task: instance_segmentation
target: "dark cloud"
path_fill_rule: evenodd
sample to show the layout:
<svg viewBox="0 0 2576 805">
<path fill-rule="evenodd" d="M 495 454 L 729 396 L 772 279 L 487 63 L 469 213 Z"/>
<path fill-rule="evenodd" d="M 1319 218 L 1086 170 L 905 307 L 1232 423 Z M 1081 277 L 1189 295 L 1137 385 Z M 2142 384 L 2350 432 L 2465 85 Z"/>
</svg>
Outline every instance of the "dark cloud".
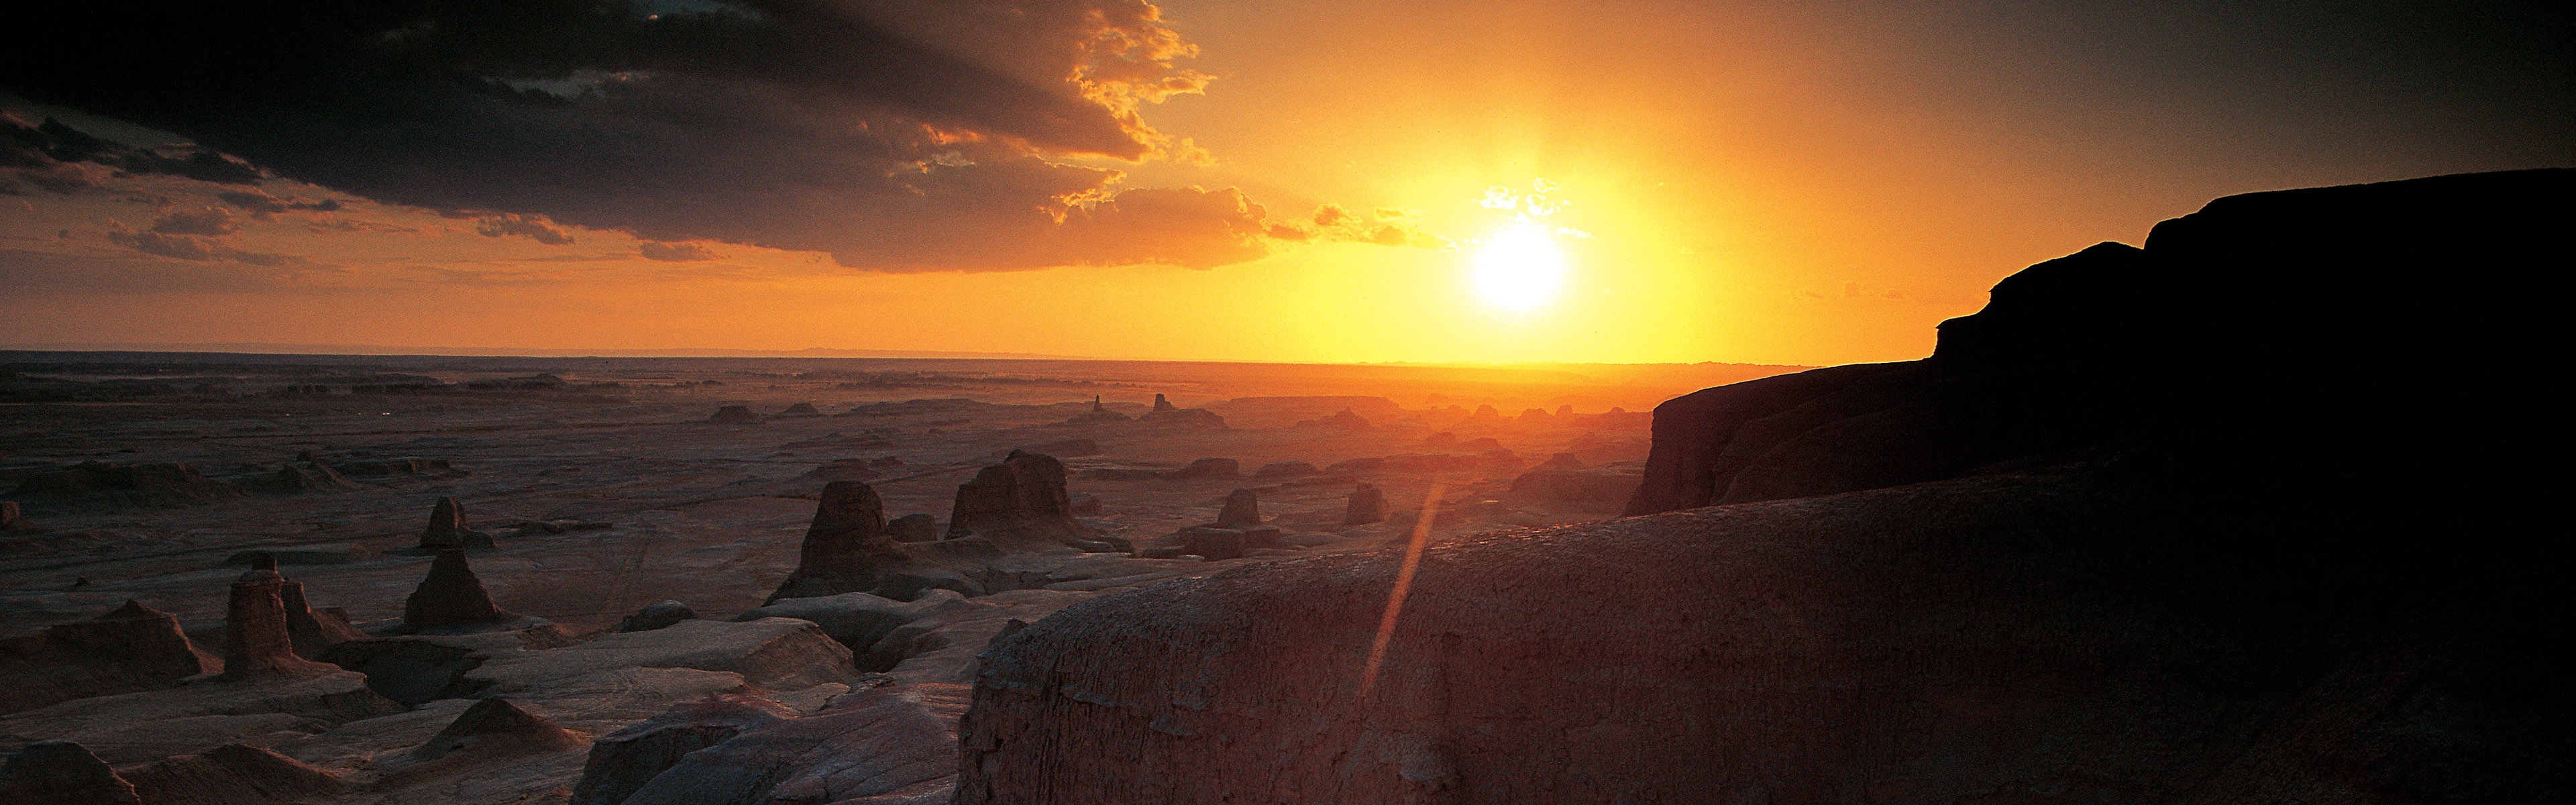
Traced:
<svg viewBox="0 0 2576 805">
<path fill-rule="evenodd" d="M 1304 222 L 1287 221 L 1267 223 L 1267 234 L 1274 239 L 1293 241 L 1333 241 L 1367 243 L 1386 246 L 1438 249 L 1452 246 L 1447 240 L 1420 231 L 1411 225 L 1416 214 L 1404 210 L 1381 208 L 1364 217 L 1335 204 L 1323 204 Z"/>
<path fill-rule="evenodd" d="M 831 253 L 841 264 L 884 270 L 1005 270 L 1150 259 L 1198 266 L 1253 259 L 1269 251 L 1259 208 L 1231 190 L 1121 189 L 1119 171 L 1067 164 L 1068 158 L 1192 158 L 1196 147 L 1145 124 L 1139 107 L 1208 82 L 1179 63 L 1195 53 L 1148 3 L 1131 0 L 982 0 L 937 4 L 746 0 L 657 11 L 638 4 L 581 0 L 469 0 L 360 3 L 165 4 L 110 0 L 20 9 L 12 23 L 53 43 L 40 57 L 23 48 L 0 52 L 0 86 L 27 97 L 178 133 L 277 173 L 370 198 L 447 212 L 497 215 L 478 230 L 551 238 L 524 221 L 632 232 L 651 241 L 710 240 Z M 1407 242 L 1409 238 L 1375 230 L 1352 241 Z"/>
<path fill-rule="evenodd" d="M 95 185 L 97 180 L 70 169 L 81 163 L 95 164 L 127 174 L 163 174 L 227 184 L 252 184 L 263 178 L 256 168 L 239 160 L 201 149 L 179 149 L 174 153 L 132 147 L 87 134 L 48 116 L 36 125 L 0 111 L 0 166 L 51 192 L 69 193 Z"/>
<path fill-rule="evenodd" d="M 306 211 L 331 212 L 340 210 L 342 206 L 338 200 L 309 201 L 304 199 L 282 199 L 256 188 L 242 191 L 220 192 L 217 197 L 226 203 L 241 209 L 260 220 L 267 220 L 277 213 L 292 211 Z"/>
<path fill-rule="evenodd" d="M 476 232 L 488 237 L 524 236 L 548 245 L 567 245 L 576 241 L 569 233 L 545 220 L 542 216 L 524 216 L 513 213 L 479 219 L 476 225 Z"/>
<path fill-rule="evenodd" d="M 692 243 L 666 243 L 647 241 L 639 244 L 639 253 L 646 259 L 668 262 L 681 262 L 702 261 L 718 259 L 718 255 L 703 246 Z"/>
</svg>

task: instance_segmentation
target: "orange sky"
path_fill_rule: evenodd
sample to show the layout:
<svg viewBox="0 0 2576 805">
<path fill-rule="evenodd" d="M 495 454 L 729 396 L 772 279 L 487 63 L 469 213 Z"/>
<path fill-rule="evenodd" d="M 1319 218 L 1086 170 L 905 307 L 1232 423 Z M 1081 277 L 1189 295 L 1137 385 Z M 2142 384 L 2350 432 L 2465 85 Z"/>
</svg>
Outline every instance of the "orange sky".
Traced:
<svg viewBox="0 0 2576 805">
<path fill-rule="evenodd" d="M 1213 162 L 1053 155 L 1058 162 L 1125 171 L 1120 187 L 1237 188 L 1278 222 L 1333 204 L 1419 232 L 1414 245 L 1268 239 L 1266 257 L 1196 269 L 1157 264 L 906 273 L 847 266 L 824 254 L 701 240 L 679 261 L 645 259 L 633 235 L 557 224 L 570 243 L 485 231 L 489 216 L 453 217 L 278 177 L 259 188 L 278 199 L 340 199 L 341 210 L 252 213 L 217 198 L 232 187 L 166 175 L 97 176 L 93 192 L 0 195 L 1 344 L 251 342 L 437 347 L 863 349 L 1023 352 L 1138 358 L 1344 362 L 1734 362 L 1816 365 L 1917 358 L 1930 352 L 1935 322 L 1974 311 L 2000 276 L 2105 239 L 2139 243 L 2150 226 L 2225 193 L 2569 163 L 2570 146 L 2547 137 L 2565 124 L 2480 120 L 2487 107 L 2442 108 L 2411 94 L 2338 95 L 2367 71 L 2310 69 L 2220 28 L 2170 40 L 2115 36 L 2087 51 L 2080 36 L 2131 22 L 2117 14 L 2024 20 L 2019 28 L 1910 7 L 1768 9 L 1769 4 L 1182 2 L 1162 3 L 1162 17 L 1199 52 L 1178 64 L 1215 77 L 1204 90 L 1141 107 L 1144 122 L 1206 150 Z M 1549 180 L 1571 260 L 1562 289 L 1528 312 L 1500 310 L 1469 289 L 1468 264 L 1507 217 L 1477 204 L 1494 185 L 1521 191 Z M 147 253 L 139 238 L 183 214 L 211 215 L 194 258 Z M 51 113 L 112 138 L 129 129 L 79 111 L 0 95 L 0 105 L 30 124 Z"/>
</svg>

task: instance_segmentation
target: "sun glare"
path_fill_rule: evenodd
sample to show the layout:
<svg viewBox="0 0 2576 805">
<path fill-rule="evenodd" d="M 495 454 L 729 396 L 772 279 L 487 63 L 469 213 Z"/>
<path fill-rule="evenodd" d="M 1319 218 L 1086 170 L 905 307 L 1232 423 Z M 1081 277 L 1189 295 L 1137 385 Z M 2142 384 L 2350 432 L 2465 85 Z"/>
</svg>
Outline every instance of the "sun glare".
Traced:
<svg viewBox="0 0 2576 805">
<path fill-rule="evenodd" d="M 1553 234 L 1543 227 L 1522 224 L 1497 232 L 1475 257 L 1472 280 L 1488 304 L 1511 310 L 1527 310 L 1545 303 L 1555 294 L 1567 270 L 1567 261 Z"/>
</svg>

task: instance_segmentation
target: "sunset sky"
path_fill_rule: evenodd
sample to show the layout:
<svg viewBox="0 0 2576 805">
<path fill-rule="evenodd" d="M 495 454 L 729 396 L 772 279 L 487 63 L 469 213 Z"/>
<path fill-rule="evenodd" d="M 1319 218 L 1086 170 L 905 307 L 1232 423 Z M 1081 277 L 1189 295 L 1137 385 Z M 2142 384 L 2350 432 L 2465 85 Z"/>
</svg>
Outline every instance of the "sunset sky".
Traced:
<svg viewBox="0 0 2576 805">
<path fill-rule="evenodd" d="M 248 342 L 434 348 L 936 350 L 1209 360 L 1480 362 L 1733 362 L 1818 365 L 1922 357 L 1940 320 L 1977 310 L 1995 279 L 2105 239 L 2140 244 L 2150 226 L 2227 193 L 2576 163 L 2576 35 L 2565 3 L 1921 3 L 1273 2 L 663 0 L 629 5 L 575 2 L 52 4 L 24 12 L 0 80 L 0 345 Z"/>
</svg>

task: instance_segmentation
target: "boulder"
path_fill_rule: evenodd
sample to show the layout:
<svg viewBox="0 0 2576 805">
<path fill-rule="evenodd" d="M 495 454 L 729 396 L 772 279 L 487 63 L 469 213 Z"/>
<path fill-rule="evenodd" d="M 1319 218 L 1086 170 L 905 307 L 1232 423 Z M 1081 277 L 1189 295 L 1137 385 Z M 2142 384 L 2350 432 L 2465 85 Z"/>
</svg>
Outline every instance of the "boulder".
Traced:
<svg viewBox="0 0 2576 805">
<path fill-rule="evenodd" d="M 896 542 L 932 542 L 942 538 L 942 531 L 935 516 L 925 513 L 915 513 L 892 519 L 888 521 L 886 530 Z"/>
<path fill-rule="evenodd" d="M 434 552 L 453 548 L 464 549 L 489 549 L 496 546 L 489 535 L 468 528 L 461 504 L 456 498 L 442 496 L 434 504 L 429 523 L 420 537 L 416 550 L 424 552 Z"/>
<path fill-rule="evenodd" d="M 841 697 L 820 714 L 750 727 L 720 744 L 688 754 L 623 800 L 623 805 L 758 805 L 762 803 L 863 803 L 874 797 L 928 797 L 944 795 L 958 771 L 957 718 L 965 710 L 967 689 L 957 685 L 919 684 L 879 687 Z"/>
<path fill-rule="evenodd" d="M 799 717 L 795 710 L 768 699 L 735 695 L 715 695 L 703 700 L 681 704 L 664 713 L 599 738 L 592 745 L 578 782 L 572 787 L 571 805 L 619 805 L 654 777 L 677 764 L 690 753 L 720 744 L 746 731 Z"/>
<path fill-rule="evenodd" d="M 11 755 L 0 769 L 0 805 L 144 805 L 134 787 L 105 762 L 78 743 L 50 740 L 32 742 Z"/>
<path fill-rule="evenodd" d="M 465 552 L 459 548 L 449 548 L 438 552 L 428 573 L 406 601 L 401 628 L 408 633 L 453 633 L 504 629 L 524 622 L 524 617 L 499 608 L 471 569 Z"/>
<path fill-rule="evenodd" d="M 1259 526 L 1263 519 L 1259 509 L 1258 493 L 1250 489 L 1238 489 L 1229 493 L 1223 502 L 1220 513 L 1211 525 L 1221 528 L 1242 528 Z"/>
<path fill-rule="evenodd" d="M 1240 465 L 1236 460 L 1228 458 L 1200 458 L 1183 468 L 1162 473 L 1161 478 L 1172 480 L 1184 480 L 1200 478 L 1221 477 L 1228 478 L 1240 476 Z"/>
<path fill-rule="evenodd" d="M 1385 504 L 1383 491 L 1367 483 L 1360 483 L 1348 497 L 1343 525 L 1361 525 L 1380 522 L 1385 519 Z"/>
<path fill-rule="evenodd" d="M 668 627 L 685 620 L 695 619 L 699 617 L 695 611 L 684 603 L 674 600 L 667 600 L 648 605 L 621 620 L 615 631 L 620 633 L 646 631 Z"/>
<path fill-rule="evenodd" d="M 752 411 L 745 405 L 724 405 L 712 414 L 707 421 L 714 422 L 759 422 L 760 416 Z"/>
</svg>

